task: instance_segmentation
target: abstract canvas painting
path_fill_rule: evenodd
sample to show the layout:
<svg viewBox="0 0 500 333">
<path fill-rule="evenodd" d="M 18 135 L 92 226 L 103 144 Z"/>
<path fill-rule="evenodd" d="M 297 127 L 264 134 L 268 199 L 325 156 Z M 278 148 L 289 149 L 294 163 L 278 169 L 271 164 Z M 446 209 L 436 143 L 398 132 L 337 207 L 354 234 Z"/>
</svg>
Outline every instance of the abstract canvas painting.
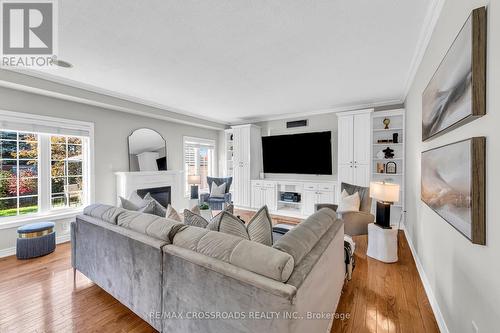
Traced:
<svg viewBox="0 0 500 333">
<path fill-rule="evenodd" d="M 421 169 L 421 199 L 425 203 L 457 230 L 474 243 L 485 245 L 485 137 L 476 137 L 430 150 L 422 152 Z"/>
<path fill-rule="evenodd" d="M 454 41 L 423 93 L 422 100 L 422 140 L 425 141 L 434 136 L 442 134 L 484 115 L 486 110 L 486 9 L 482 7 L 474 10 Z"/>
</svg>

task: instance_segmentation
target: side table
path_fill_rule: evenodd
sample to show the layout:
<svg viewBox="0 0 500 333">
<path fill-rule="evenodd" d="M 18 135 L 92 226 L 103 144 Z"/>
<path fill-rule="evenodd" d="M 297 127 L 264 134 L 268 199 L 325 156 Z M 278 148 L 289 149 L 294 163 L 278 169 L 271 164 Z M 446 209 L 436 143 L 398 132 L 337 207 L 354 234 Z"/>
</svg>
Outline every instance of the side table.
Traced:
<svg viewBox="0 0 500 333">
<path fill-rule="evenodd" d="M 387 263 L 393 263 L 398 261 L 398 229 L 393 228 L 389 229 L 385 229 L 373 223 L 368 224 L 368 243 L 367 256 L 378 260 Z"/>
</svg>

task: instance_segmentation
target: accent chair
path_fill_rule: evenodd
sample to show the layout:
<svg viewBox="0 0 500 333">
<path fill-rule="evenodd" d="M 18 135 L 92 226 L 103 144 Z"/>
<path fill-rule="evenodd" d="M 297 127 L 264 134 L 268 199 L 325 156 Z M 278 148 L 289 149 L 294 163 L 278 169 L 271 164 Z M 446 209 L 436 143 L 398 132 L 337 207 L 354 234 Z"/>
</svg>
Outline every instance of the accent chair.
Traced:
<svg viewBox="0 0 500 333">
<path fill-rule="evenodd" d="M 231 188 L 233 177 L 224 177 L 220 178 L 212 177 L 207 177 L 207 181 L 209 186 L 209 193 L 200 193 L 200 203 L 207 203 L 212 210 L 223 210 L 226 206 L 232 202 L 232 197 L 230 191 L 230 186 Z M 212 182 L 219 186 L 220 186 L 224 183 L 226 183 L 225 193 L 223 198 L 215 197 L 215 198 L 210 196 L 212 189 Z"/>
</svg>

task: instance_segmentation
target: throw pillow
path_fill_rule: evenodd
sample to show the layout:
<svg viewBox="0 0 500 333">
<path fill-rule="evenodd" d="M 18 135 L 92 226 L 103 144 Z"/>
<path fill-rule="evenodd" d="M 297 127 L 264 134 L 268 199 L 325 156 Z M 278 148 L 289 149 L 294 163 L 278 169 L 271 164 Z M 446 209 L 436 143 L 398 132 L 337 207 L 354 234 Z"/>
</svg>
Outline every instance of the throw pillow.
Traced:
<svg viewBox="0 0 500 333">
<path fill-rule="evenodd" d="M 156 205 L 155 204 L 153 201 L 149 201 L 145 206 L 138 209 L 136 211 L 148 214 L 158 215 L 156 214 L 154 214 Z"/>
<path fill-rule="evenodd" d="M 144 200 L 149 201 L 147 202 L 151 201 L 154 202 L 154 207 L 153 214 L 162 217 L 166 217 L 167 215 L 167 209 L 162 205 L 155 199 L 152 196 L 149 192 L 144 196 Z"/>
<path fill-rule="evenodd" d="M 251 219 L 246 226 L 242 220 L 227 211 L 224 211 L 217 215 L 207 227 L 209 230 L 222 232 L 260 243 L 265 245 L 272 246 L 273 242 L 272 233 L 272 220 L 269 214 L 267 206 L 263 206 Z M 221 216 L 217 219 L 216 219 L 219 215 Z"/>
<path fill-rule="evenodd" d="M 169 204 L 166 210 L 165 218 L 177 221 L 182 223 L 182 220 L 180 216 L 174 208 Z"/>
<path fill-rule="evenodd" d="M 224 198 L 225 194 L 226 187 L 226 183 L 224 183 L 219 186 L 214 182 L 212 182 L 210 196 L 212 198 Z"/>
<path fill-rule="evenodd" d="M 358 191 L 351 195 L 349 195 L 345 189 L 344 189 L 341 194 L 341 200 L 337 209 L 338 214 L 339 213 L 351 211 L 359 211 L 360 205 L 360 199 Z"/>
<path fill-rule="evenodd" d="M 122 208 L 129 210 L 137 211 L 142 208 L 146 206 L 149 202 L 149 201 L 142 199 L 136 192 L 132 192 L 128 199 L 126 199 L 120 196 L 119 198 L 120 198 Z"/>
<path fill-rule="evenodd" d="M 204 228 L 208 228 L 209 225 L 217 222 L 220 218 L 223 211 L 219 212 L 217 215 L 210 219 L 210 221 L 201 216 L 198 204 L 189 210 L 185 209 L 183 214 L 184 216 L 184 222 L 185 224 L 199 227 Z M 224 211 L 233 213 L 234 207 L 232 204 L 228 205 Z"/>
</svg>

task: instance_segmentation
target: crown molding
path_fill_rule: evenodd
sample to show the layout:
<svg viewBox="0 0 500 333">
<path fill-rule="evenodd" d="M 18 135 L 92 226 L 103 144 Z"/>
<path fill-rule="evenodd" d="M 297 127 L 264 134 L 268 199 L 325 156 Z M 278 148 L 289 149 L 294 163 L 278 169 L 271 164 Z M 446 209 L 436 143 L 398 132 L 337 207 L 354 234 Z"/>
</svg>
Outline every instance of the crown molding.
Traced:
<svg viewBox="0 0 500 333">
<path fill-rule="evenodd" d="M 445 0 L 434 0 L 432 5 L 428 9 L 427 13 L 425 17 L 414 54 L 408 71 L 403 93 L 401 100 L 404 102 L 415 79 L 416 75 L 430 42 L 433 33 L 442 10 Z"/>
<path fill-rule="evenodd" d="M 341 106 L 337 106 L 329 108 L 293 113 L 273 115 L 252 118 L 248 118 L 244 120 L 238 122 L 230 123 L 231 126 L 252 123 L 256 123 L 266 121 L 280 120 L 284 120 L 325 114 L 343 112 L 350 111 L 354 111 L 366 109 L 373 109 L 379 107 L 398 104 L 404 103 L 402 99 L 392 99 L 390 100 L 385 100 L 377 102 L 368 103 L 360 104 L 349 104 Z"/>
</svg>

